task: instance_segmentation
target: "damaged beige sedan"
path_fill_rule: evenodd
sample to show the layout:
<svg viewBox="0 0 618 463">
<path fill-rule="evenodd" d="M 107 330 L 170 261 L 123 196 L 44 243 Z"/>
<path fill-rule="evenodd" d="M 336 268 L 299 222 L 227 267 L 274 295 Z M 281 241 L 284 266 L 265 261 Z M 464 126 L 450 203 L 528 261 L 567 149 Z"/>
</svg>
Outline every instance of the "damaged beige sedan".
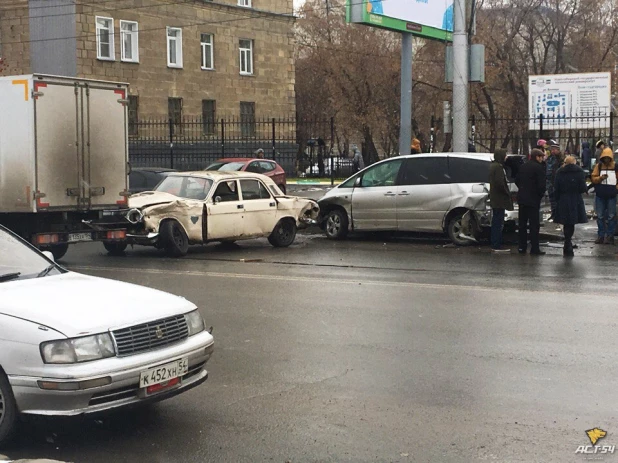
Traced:
<svg viewBox="0 0 618 463">
<path fill-rule="evenodd" d="M 148 245 L 164 249 L 168 255 L 178 257 L 186 254 L 190 245 L 219 241 L 225 243 L 261 237 L 267 237 L 271 245 L 278 247 L 287 247 L 293 243 L 298 229 L 316 222 L 319 211 L 316 201 L 285 195 L 272 180 L 263 175 L 244 172 L 232 172 L 202 171 L 200 172 L 176 173 L 167 176 L 153 191 L 140 193 L 130 197 L 127 219 L 131 223 L 128 244 Z"/>
</svg>

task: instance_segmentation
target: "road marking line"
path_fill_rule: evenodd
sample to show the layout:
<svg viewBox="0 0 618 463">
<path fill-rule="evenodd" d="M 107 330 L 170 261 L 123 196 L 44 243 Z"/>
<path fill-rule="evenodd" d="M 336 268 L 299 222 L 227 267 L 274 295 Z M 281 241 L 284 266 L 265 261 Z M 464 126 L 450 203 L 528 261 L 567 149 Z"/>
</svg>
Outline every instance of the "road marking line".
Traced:
<svg viewBox="0 0 618 463">
<path fill-rule="evenodd" d="M 504 293 L 519 293 L 526 292 L 540 294 L 544 293 L 549 294 L 565 294 L 564 290 L 542 290 L 538 291 L 525 289 L 473 286 L 465 285 L 443 284 L 412 282 L 394 282 L 362 280 L 336 279 L 312 277 L 299 277 L 279 275 L 268 275 L 198 271 L 165 270 L 159 269 L 139 269 L 139 272 L 143 273 L 167 275 L 171 274 L 178 275 L 220 278 L 253 279 L 256 280 L 279 281 L 325 283 L 388 287 L 440 289 L 468 290 L 472 291 L 491 292 L 500 291 Z M 76 271 L 95 271 L 126 272 L 132 268 L 114 267 L 73 266 L 69 269 Z M 590 293 L 574 293 L 578 295 L 586 295 Z"/>
</svg>

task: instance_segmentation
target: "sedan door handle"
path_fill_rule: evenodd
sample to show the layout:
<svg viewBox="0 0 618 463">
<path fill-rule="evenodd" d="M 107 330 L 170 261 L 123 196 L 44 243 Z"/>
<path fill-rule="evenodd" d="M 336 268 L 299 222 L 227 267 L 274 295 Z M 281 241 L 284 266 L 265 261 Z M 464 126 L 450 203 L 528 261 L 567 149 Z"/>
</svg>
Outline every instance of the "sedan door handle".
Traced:
<svg viewBox="0 0 618 463">
<path fill-rule="evenodd" d="M 398 194 L 401 196 L 408 196 L 411 194 L 406 191 L 402 191 L 402 192 Z"/>
<path fill-rule="evenodd" d="M 274 202 L 272 202 L 268 205 L 271 207 L 275 207 L 276 205 L 276 203 Z"/>
<path fill-rule="evenodd" d="M 237 205 L 237 209 L 243 209 L 244 207 L 244 205 Z"/>
<path fill-rule="evenodd" d="M 396 194 L 392 192 L 388 192 L 383 195 L 385 196 L 396 196 Z"/>
</svg>

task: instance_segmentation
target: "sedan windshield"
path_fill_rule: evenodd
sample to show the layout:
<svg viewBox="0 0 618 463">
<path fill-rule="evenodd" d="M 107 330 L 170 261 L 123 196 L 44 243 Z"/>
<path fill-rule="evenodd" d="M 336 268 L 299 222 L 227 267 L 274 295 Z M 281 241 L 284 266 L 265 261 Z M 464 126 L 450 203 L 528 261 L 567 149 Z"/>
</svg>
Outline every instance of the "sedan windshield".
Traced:
<svg viewBox="0 0 618 463">
<path fill-rule="evenodd" d="M 246 162 L 215 162 L 206 168 L 205 170 L 210 171 L 240 171 L 244 166 Z"/>
<path fill-rule="evenodd" d="M 177 176 L 171 175 L 160 182 L 154 191 L 164 192 L 172 194 L 179 197 L 187 199 L 202 200 L 206 199 L 213 183 L 211 179 L 199 177 Z"/>
<path fill-rule="evenodd" d="M 50 262 L 22 242 L 17 238 L 0 227 L 0 284 L 8 281 L 26 278 L 32 278 L 44 273 L 47 275 L 54 271 L 58 272 L 55 266 L 51 266 Z"/>
</svg>

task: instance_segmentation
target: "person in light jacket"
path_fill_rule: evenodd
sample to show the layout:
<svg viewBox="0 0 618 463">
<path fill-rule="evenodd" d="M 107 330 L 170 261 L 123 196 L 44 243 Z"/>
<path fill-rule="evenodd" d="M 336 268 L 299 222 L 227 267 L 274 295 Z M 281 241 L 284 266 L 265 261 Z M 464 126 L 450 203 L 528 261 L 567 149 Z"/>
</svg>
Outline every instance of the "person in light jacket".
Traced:
<svg viewBox="0 0 618 463">
<path fill-rule="evenodd" d="M 352 162 L 354 170 L 354 172 L 358 172 L 363 169 L 364 169 L 365 165 L 364 164 L 364 160 L 361 152 L 358 148 L 357 145 L 352 145 L 351 148 L 353 152 L 353 157 Z"/>
<path fill-rule="evenodd" d="M 614 244 L 614 235 L 616 228 L 617 183 L 615 178 L 618 174 L 618 167 L 614 160 L 614 154 L 610 148 L 605 148 L 600 156 L 600 162 L 596 164 L 591 174 L 591 179 L 595 189 L 595 208 L 597 215 L 598 235 L 595 244 Z"/>
<path fill-rule="evenodd" d="M 507 153 L 505 149 L 497 149 L 494 155 L 494 160 L 490 163 L 489 179 L 490 189 L 489 193 L 490 203 L 492 210 L 491 237 L 491 246 L 493 251 L 498 252 L 502 251 L 507 252 L 511 250 L 502 250 L 502 235 L 506 210 L 513 210 L 513 205 L 504 167 Z"/>
<path fill-rule="evenodd" d="M 557 171 L 556 176 L 554 192 L 557 203 L 556 216 L 556 222 L 564 226 L 564 233 L 565 239 L 563 253 L 564 257 L 574 257 L 572 239 L 576 224 L 587 223 L 587 217 L 584 202 L 582 195 L 587 189 L 585 178 L 585 174 L 582 168 L 576 165 L 576 159 L 572 156 L 567 156 L 564 166 Z"/>
</svg>

